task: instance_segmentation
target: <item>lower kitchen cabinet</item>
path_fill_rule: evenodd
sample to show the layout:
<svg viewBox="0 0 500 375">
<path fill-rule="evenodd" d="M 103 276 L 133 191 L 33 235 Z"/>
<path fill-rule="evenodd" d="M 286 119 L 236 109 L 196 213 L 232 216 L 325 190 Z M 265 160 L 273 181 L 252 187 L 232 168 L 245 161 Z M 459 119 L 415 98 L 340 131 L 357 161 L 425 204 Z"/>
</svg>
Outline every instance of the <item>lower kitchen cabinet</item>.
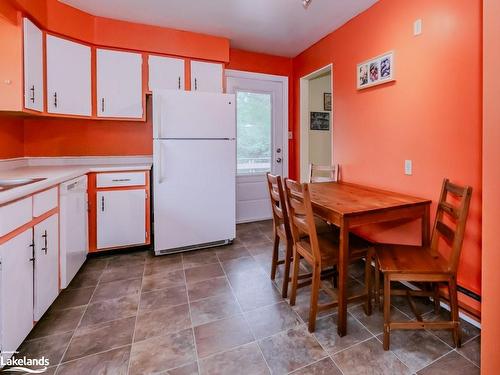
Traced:
<svg viewBox="0 0 500 375">
<path fill-rule="evenodd" d="M 1 338 L 0 347 L 4 361 L 11 357 L 12 353 L 8 353 L 16 350 L 29 333 L 33 326 L 33 231 L 31 228 L 9 240 L 0 246 L 0 259 L 1 263 L 0 276 L 0 336 Z"/>
<path fill-rule="evenodd" d="M 34 273 L 34 286 L 35 290 L 34 297 L 34 319 L 38 321 L 56 298 L 59 292 L 59 223 L 59 216 L 56 214 L 34 226 L 33 235 L 35 248 L 34 253 L 35 262 Z"/>
</svg>

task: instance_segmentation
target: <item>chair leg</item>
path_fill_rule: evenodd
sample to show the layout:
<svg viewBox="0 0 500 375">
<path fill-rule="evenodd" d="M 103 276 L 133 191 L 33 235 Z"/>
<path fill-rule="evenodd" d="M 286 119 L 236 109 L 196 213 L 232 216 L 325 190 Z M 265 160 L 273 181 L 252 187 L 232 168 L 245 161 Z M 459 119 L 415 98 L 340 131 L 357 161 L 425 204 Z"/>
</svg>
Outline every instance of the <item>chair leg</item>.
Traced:
<svg viewBox="0 0 500 375">
<path fill-rule="evenodd" d="M 461 330 L 459 318 L 458 298 L 457 291 L 457 287 L 456 280 L 453 276 L 449 282 L 449 290 L 450 300 L 451 316 L 452 320 L 455 324 L 453 331 L 453 337 L 456 347 L 461 347 Z"/>
<path fill-rule="evenodd" d="M 300 260 L 300 256 L 296 250 L 294 248 L 293 253 L 293 264 L 292 279 L 292 283 L 290 299 L 290 306 L 294 306 L 296 302 L 296 297 L 298 280 L 299 272 Z"/>
<path fill-rule="evenodd" d="M 384 329 L 383 346 L 384 350 L 389 350 L 390 344 L 390 298 L 391 294 L 390 283 L 390 278 L 388 274 L 384 274 Z"/>
<path fill-rule="evenodd" d="M 439 283 L 434 283 L 434 297 L 433 295 L 434 301 L 434 311 L 436 315 L 439 315 L 440 311 L 440 296 Z"/>
<path fill-rule="evenodd" d="M 274 280 L 276 275 L 277 266 L 279 251 L 279 242 L 280 238 L 276 232 L 274 236 L 273 251 L 272 261 L 271 272 L 271 280 Z"/>
<path fill-rule="evenodd" d="M 378 262 L 375 256 L 375 265 L 374 270 L 375 276 L 374 274 L 375 284 L 375 305 L 378 306 L 380 311 L 383 309 L 380 299 L 380 271 L 378 266 Z"/>
<path fill-rule="evenodd" d="M 374 253 L 373 249 L 370 249 L 367 254 L 366 258 L 365 267 L 365 287 L 367 295 L 365 305 L 365 311 L 366 315 L 370 316 L 372 312 L 372 289 L 373 291 L 372 278 L 371 270 L 372 268 L 371 263 L 374 258 Z"/>
<path fill-rule="evenodd" d="M 282 296 L 283 298 L 287 298 L 288 292 L 288 287 L 290 279 L 290 264 L 292 259 L 293 249 L 291 243 L 288 243 L 291 241 L 287 241 L 284 268 L 284 273 L 282 289 Z"/>
<path fill-rule="evenodd" d="M 308 326 L 309 332 L 314 332 L 318 307 L 318 301 L 321 279 L 321 270 L 318 265 L 314 265 L 312 278 L 311 295 L 310 303 L 309 320 Z"/>
</svg>

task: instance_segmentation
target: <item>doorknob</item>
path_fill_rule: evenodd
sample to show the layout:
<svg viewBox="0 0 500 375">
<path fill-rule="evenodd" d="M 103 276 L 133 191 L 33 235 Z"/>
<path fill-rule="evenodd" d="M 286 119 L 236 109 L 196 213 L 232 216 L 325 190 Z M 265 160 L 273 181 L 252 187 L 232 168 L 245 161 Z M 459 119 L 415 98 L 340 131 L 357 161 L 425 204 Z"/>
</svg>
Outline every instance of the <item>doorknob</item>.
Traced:
<svg viewBox="0 0 500 375">
<path fill-rule="evenodd" d="M 281 148 L 277 148 L 276 151 L 276 153 L 281 153 Z"/>
<path fill-rule="evenodd" d="M 277 158 L 276 161 L 277 163 L 281 163 L 282 162 L 282 158 Z"/>
</svg>

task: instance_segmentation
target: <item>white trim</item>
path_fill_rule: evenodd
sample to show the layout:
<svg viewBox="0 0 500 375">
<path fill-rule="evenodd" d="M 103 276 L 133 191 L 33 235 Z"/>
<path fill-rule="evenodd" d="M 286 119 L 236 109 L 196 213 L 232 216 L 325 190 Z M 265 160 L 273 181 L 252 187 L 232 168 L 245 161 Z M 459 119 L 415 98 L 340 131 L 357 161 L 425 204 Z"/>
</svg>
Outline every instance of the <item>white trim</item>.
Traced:
<svg viewBox="0 0 500 375">
<path fill-rule="evenodd" d="M 225 70 L 225 74 L 226 82 L 228 77 L 235 78 L 242 78 L 266 81 L 277 82 L 282 83 L 283 95 L 283 132 L 283 159 L 287 161 L 283 164 L 283 176 L 288 177 L 290 159 L 289 161 L 289 149 L 288 145 L 289 141 L 288 135 L 289 131 L 289 95 L 288 76 L 283 76 L 275 75 L 227 69 L 229 70 Z"/>
<path fill-rule="evenodd" d="M 307 182 L 309 178 L 308 174 L 309 170 L 309 159 L 302 156 L 309 155 L 309 115 L 309 81 L 329 71 L 331 72 L 331 82 L 330 84 L 332 96 L 331 134 L 332 139 L 331 140 L 332 145 L 331 150 L 331 162 L 334 163 L 334 149 L 333 144 L 334 130 L 333 100 L 334 102 L 333 83 L 333 63 L 331 63 L 303 76 L 299 80 L 299 117 L 300 121 L 299 125 L 300 139 L 299 152 L 298 156 L 299 160 L 299 176 L 301 182 Z M 307 143 L 303 141 L 307 139 Z"/>
</svg>

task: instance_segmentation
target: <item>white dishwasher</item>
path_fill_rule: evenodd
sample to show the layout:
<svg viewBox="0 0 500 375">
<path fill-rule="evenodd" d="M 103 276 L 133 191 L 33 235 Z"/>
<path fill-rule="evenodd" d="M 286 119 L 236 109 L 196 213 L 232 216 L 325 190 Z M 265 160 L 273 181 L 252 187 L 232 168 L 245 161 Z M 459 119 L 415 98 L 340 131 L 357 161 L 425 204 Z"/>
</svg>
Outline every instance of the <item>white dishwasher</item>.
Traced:
<svg viewBox="0 0 500 375">
<path fill-rule="evenodd" d="M 88 208 L 87 185 L 87 176 L 85 175 L 60 185 L 60 262 L 61 288 L 66 288 L 85 261 L 88 253 Z"/>
</svg>

